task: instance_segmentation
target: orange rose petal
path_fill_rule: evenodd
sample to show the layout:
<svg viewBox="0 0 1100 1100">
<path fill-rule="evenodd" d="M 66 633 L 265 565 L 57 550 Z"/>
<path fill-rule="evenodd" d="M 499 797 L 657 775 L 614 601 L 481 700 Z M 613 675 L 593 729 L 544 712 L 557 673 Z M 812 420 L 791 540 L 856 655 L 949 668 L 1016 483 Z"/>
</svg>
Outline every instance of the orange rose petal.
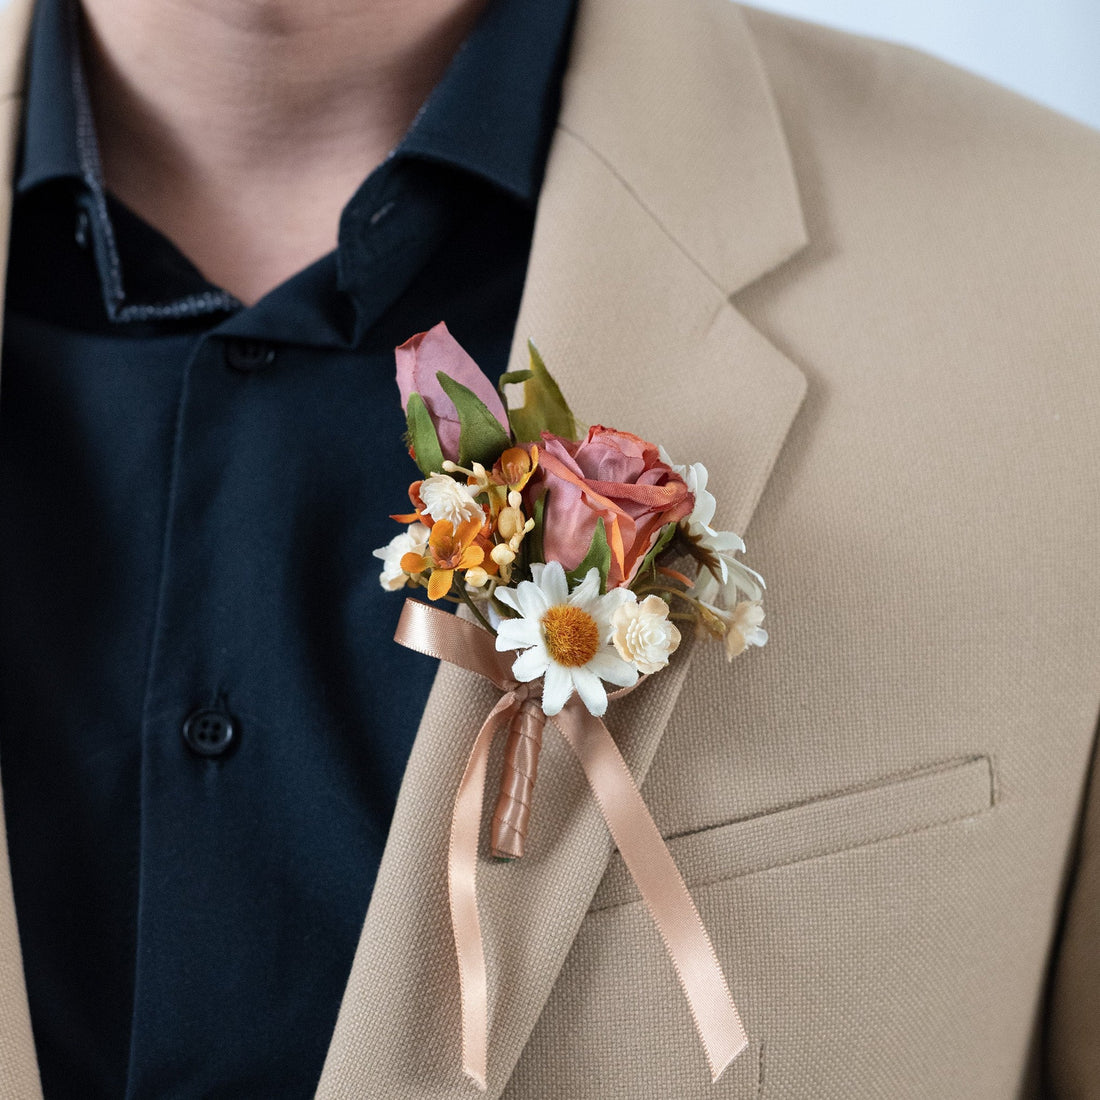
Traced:
<svg viewBox="0 0 1100 1100">
<path fill-rule="evenodd" d="M 621 572 L 626 576 L 625 549 L 624 542 L 618 514 L 612 514 L 609 526 L 607 515 L 604 516 L 605 524 L 605 534 L 608 538 L 609 546 L 613 559 L 618 565 Z"/>
</svg>

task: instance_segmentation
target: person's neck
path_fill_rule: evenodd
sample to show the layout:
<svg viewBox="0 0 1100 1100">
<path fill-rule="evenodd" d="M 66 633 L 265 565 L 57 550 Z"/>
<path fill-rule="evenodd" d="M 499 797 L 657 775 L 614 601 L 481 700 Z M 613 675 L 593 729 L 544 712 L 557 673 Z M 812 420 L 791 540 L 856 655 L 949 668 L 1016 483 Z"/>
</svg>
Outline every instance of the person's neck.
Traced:
<svg viewBox="0 0 1100 1100">
<path fill-rule="evenodd" d="M 112 193 L 175 242 L 210 280 L 249 303 L 335 245 L 340 211 L 358 185 L 400 140 L 487 0 L 156 0 L 82 0 L 86 17 L 85 56 L 105 180 Z"/>
</svg>

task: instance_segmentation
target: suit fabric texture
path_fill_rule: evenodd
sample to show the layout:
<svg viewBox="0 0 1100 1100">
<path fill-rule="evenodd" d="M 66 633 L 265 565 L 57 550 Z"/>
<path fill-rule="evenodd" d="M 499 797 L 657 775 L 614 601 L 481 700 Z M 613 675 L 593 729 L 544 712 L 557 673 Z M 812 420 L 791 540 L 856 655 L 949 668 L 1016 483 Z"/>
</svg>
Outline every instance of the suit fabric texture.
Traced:
<svg viewBox="0 0 1100 1100">
<path fill-rule="evenodd" d="M 743 1016 L 751 1045 L 713 1086 L 673 972 L 567 748 L 548 730 L 525 860 L 479 868 L 479 892 L 489 968 L 489 1098 L 982 1098 L 1100 1097 L 1100 1056 L 1091 1026 L 1100 1014 L 1100 778 L 1089 787 L 1100 698 L 1100 619 L 1094 548 L 1100 525 L 1100 217 L 1100 136 L 926 56 L 715 0 L 582 0 L 538 215 L 510 369 L 521 369 L 532 336 L 583 420 L 617 425 L 663 443 L 676 461 L 703 461 L 721 509 L 717 525 L 747 534 L 750 561 L 768 578 L 769 647 L 727 666 L 719 646 L 690 644 L 666 671 L 611 709 L 608 722 L 696 899 Z M 458 987 L 444 879 L 449 812 L 469 743 L 496 694 L 483 680 L 442 666 L 423 715 L 317 1096 L 456 1100 L 476 1094 L 460 1070 Z M 39 1093 L 8 874 L 0 874 L 0 1096 L 29 1100 Z M 0 25 L 0 179 L 10 188 L 28 4 L 18 0 Z"/>
</svg>

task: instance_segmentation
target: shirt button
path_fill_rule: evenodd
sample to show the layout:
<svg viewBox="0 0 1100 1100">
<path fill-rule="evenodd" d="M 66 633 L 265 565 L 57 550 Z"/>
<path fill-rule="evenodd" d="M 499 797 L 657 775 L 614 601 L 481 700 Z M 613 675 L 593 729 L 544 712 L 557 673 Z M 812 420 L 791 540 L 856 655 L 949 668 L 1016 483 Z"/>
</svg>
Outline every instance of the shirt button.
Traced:
<svg viewBox="0 0 1100 1100">
<path fill-rule="evenodd" d="M 370 226 L 375 226 L 389 215 L 394 208 L 395 204 L 393 201 L 389 201 L 381 207 L 373 212 L 369 219 Z"/>
<path fill-rule="evenodd" d="M 189 749 L 200 756 L 213 757 L 224 755 L 237 741 L 237 730 L 232 717 L 226 712 L 216 709 L 201 709 L 191 714 L 184 723 L 182 736 Z"/>
<path fill-rule="evenodd" d="M 270 344 L 261 341 L 245 339 L 231 339 L 225 344 L 225 359 L 228 366 L 235 370 L 243 372 L 252 372 L 264 369 L 272 364 L 276 356 L 275 348 Z"/>
<path fill-rule="evenodd" d="M 82 208 L 78 210 L 74 235 L 76 243 L 80 249 L 85 249 L 89 246 L 90 231 L 90 218 L 88 212 Z"/>
</svg>

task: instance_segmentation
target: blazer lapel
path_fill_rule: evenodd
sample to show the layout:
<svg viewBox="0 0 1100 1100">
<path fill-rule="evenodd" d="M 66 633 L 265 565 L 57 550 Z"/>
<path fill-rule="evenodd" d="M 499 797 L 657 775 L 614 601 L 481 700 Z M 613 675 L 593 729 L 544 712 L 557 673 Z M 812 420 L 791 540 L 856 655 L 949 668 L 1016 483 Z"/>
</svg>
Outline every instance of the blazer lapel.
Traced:
<svg viewBox="0 0 1100 1100">
<path fill-rule="evenodd" d="M 663 443 L 676 461 L 704 461 L 721 508 L 719 524 L 744 532 L 805 391 L 804 376 L 743 319 L 729 303 L 730 294 L 797 252 L 806 242 L 787 152 L 761 71 L 739 11 L 725 0 L 681 5 L 672 0 L 582 0 L 557 129 L 544 184 L 510 369 L 526 367 L 526 339 L 533 338 L 581 420 L 605 422 Z M 461 1072 L 458 979 L 447 904 L 446 851 L 452 801 L 474 734 L 498 696 L 490 684 L 451 666 L 441 666 L 423 716 L 317 1096 L 452 1098 L 476 1094 Z M 548 726 L 535 794 L 528 855 L 506 866 L 484 860 L 479 870 L 479 896 L 489 975 L 490 1027 L 488 1097 L 499 1097 L 552 988 L 610 856 L 611 842 L 580 771 L 561 739 Z M 650 765 L 690 664 L 690 646 L 663 672 L 611 708 L 607 722 L 639 784 Z M 736 960 L 725 960 L 736 997 Z"/>
<path fill-rule="evenodd" d="M 0 1097 L 31 1100 L 42 1097 L 29 1012 L 8 856 L 2 801 L 0 796 Z M 0 303 L 4 302 L 4 280 L 6 273 L 13 182 L 22 106 L 23 77 L 31 11 L 30 0 L 13 0 L 0 14 Z M 4 323 L 0 307 L 0 333 Z"/>
</svg>

